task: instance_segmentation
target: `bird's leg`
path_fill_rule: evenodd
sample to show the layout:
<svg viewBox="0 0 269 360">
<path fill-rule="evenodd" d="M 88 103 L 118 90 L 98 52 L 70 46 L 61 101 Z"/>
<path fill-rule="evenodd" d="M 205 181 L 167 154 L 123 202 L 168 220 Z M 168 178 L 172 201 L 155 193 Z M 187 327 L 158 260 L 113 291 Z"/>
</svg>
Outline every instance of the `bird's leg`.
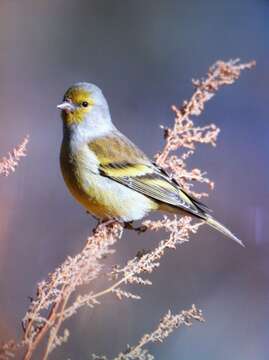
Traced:
<svg viewBox="0 0 269 360">
<path fill-rule="evenodd" d="M 96 218 L 97 222 L 97 223 L 94 229 L 93 230 L 93 234 L 95 234 L 98 230 L 99 227 L 104 227 L 108 226 L 108 227 L 117 222 L 118 222 L 118 221 L 114 219 L 104 220 L 103 220 Z"/>
<path fill-rule="evenodd" d="M 124 222 L 124 228 L 129 230 L 133 230 L 137 232 L 139 234 L 144 233 L 147 229 L 147 228 L 145 225 L 141 225 L 137 227 L 136 227 L 133 225 L 133 221 L 128 221 L 130 222 Z"/>
<path fill-rule="evenodd" d="M 118 222 L 117 220 L 113 219 L 108 219 L 110 220 L 106 220 L 100 221 L 98 225 L 105 226 L 109 226 L 113 224 Z"/>
<path fill-rule="evenodd" d="M 95 234 L 100 226 L 109 226 L 115 223 L 115 222 L 119 222 L 115 219 L 111 219 L 107 220 L 101 219 L 95 216 L 90 212 L 87 210 L 86 209 L 86 214 L 91 215 L 95 220 L 96 218 L 97 223 L 94 229 L 93 230 L 93 234 Z"/>
</svg>

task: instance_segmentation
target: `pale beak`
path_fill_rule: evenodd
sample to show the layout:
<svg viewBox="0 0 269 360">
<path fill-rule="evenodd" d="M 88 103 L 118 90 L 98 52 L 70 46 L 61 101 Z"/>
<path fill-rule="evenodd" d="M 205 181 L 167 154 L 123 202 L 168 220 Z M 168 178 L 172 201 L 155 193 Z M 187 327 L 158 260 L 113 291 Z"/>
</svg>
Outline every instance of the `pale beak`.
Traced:
<svg viewBox="0 0 269 360">
<path fill-rule="evenodd" d="M 75 110 L 75 108 L 74 104 L 73 104 L 69 102 L 66 101 L 62 103 L 63 104 L 57 105 L 58 110 L 59 109 L 67 112 L 71 112 Z"/>
</svg>

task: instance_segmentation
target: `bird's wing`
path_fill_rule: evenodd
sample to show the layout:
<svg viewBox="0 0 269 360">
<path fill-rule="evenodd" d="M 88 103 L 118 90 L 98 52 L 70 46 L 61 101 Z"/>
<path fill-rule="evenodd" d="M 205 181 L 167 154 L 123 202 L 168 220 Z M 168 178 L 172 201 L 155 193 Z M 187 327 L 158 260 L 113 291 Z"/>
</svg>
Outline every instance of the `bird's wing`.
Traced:
<svg viewBox="0 0 269 360">
<path fill-rule="evenodd" d="M 124 136 L 122 134 L 110 135 L 112 136 L 97 139 L 89 143 L 89 148 L 94 152 L 98 159 L 99 163 L 99 173 L 103 176 L 107 177 L 151 198 L 160 202 L 184 209 L 186 211 L 203 218 L 205 213 L 202 205 L 197 202 L 185 193 L 174 180 L 171 179 L 167 174 L 152 163 L 141 150 L 140 150 Z"/>
</svg>

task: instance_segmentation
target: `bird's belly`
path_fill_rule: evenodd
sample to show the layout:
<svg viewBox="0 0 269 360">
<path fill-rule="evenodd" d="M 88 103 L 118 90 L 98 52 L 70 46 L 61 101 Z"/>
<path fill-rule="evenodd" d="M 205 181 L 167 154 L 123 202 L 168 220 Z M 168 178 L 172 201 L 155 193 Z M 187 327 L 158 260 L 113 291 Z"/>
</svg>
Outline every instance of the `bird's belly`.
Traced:
<svg viewBox="0 0 269 360">
<path fill-rule="evenodd" d="M 154 201 L 149 199 L 143 195 L 120 184 L 114 181 L 99 175 L 91 175 L 89 179 L 86 180 L 90 182 L 86 192 L 87 196 L 87 201 L 85 204 L 86 208 L 92 213 L 99 218 L 106 219 L 114 218 L 123 221 L 129 221 L 141 219 L 151 210 L 157 207 Z"/>
<path fill-rule="evenodd" d="M 157 203 L 143 195 L 125 186 L 120 184 L 115 181 L 97 174 L 93 173 L 87 169 L 81 166 L 76 166 L 76 163 L 72 163 L 68 161 L 61 162 L 61 166 L 64 179 L 69 190 L 78 202 L 82 205 L 91 213 L 96 217 L 103 220 L 110 219 L 117 219 L 121 221 L 127 221 L 138 220 L 144 217 L 149 211 L 157 209 Z"/>
</svg>

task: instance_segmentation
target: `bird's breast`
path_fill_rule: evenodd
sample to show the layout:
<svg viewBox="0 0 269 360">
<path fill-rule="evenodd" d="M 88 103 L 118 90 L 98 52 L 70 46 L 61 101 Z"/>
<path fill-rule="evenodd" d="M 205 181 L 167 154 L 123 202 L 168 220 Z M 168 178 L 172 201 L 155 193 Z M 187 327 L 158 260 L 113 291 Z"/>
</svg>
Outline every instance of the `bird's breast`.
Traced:
<svg viewBox="0 0 269 360">
<path fill-rule="evenodd" d="M 87 144 L 82 146 L 74 151 L 70 148 L 69 144 L 62 143 L 60 160 L 62 173 L 66 184 L 69 190 L 76 200 L 86 208 L 90 212 L 97 217 L 103 219 L 115 218 L 124 221 L 128 221 L 141 219 L 145 214 L 156 207 L 156 203 L 143 195 L 129 188 L 99 174 L 98 170 L 99 162 L 93 151 L 90 150 Z"/>
<path fill-rule="evenodd" d="M 61 149 L 60 160 L 61 168 L 64 179 L 68 188 L 74 197 L 82 203 L 84 199 L 86 194 L 88 194 L 92 184 L 91 177 L 95 174 L 93 173 L 98 173 L 98 161 L 96 157 L 88 148 L 87 143 L 74 150 L 68 142 L 63 141 Z"/>
</svg>

